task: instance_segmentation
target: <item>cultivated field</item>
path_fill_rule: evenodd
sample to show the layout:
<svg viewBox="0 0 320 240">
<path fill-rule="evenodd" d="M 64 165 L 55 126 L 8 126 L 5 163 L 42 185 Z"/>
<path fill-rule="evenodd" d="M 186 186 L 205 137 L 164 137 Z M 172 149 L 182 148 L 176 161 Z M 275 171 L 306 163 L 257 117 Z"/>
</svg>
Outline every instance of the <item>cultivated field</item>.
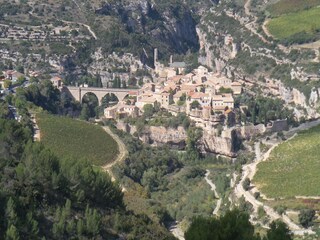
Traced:
<svg viewBox="0 0 320 240">
<path fill-rule="evenodd" d="M 320 166 L 320 126 L 316 127 L 300 133 L 293 139 L 280 145 L 274 149 L 267 161 L 261 162 L 258 166 L 258 170 L 253 180 L 261 192 L 267 196 L 272 198 L 283 197 L 288 198 L 296 196 L 320 196 L 320 176 L 319 172 Z"/>
<path fill-rule="evenodd" d="M 315 35 L 320 28 L 320 8 L 316 7 L 318 8 L 314 8 L 284 15 L 270 20 L 267 25 L 269 31 L 275 38 L 280 39 L 284 39 L 294 35 L 295 34 L 300 33 L 305 31 L 310 34 Z"/>
<path fill-rule="evenodd" d="M 309 8 L 315 7 L 320 5 L 320 0 L 281 0 L 276 3 L 269 6 L 267 9 L 273 17 L 278 16 L 279 16 L 283 14 L 286 14 L 295 12 L 308 9 Z"/>
<path fill-rule="evenodd" d="M 57 156 L 64 157 L 85 158 L 92 162 L 95 165 L 104 165 L 115 160 L 118 153 L 118 146 L 111 136 L 106 133 L 100 126 L 96 126 L 88 123 L 64 117 L 59 117 L 42 113 L 36 116 L 38 125 L 39 125 L 41 136 L 41 141 L 53 151 Z"/>
</svg>

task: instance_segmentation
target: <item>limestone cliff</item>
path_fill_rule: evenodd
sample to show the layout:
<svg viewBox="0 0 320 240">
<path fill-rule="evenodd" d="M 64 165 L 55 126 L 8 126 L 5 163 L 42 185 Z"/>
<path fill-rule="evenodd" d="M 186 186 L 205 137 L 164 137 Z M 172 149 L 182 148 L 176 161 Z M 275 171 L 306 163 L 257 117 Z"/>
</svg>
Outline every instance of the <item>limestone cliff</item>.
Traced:
<svg viewBox="0 0 320 240">
<path fill-rule="evenodd" d="M 155 146 L 159 146 L 167 144 L 173 147 L 175 147 L 179 149 L 184 149 L 184 148 L 186 144 L 187 134 L 185 130 L 181 127 L 179 127 L 176 129 L 172 128 L 158 127 L 151 126 L 146 128 L 140 138 L 143 142 L 154 145 Z"/>
<path fill-rule="evenodd" d="M 148 50 L 150 43 L 154 49 L 154 47 L 158 47 L 160 51 L 160 56 L 166 51 L 181 53 L 186 53 L 189 49 L 197 50 L 199 46 L 196 30 L 197 23 L 193 13 L 193 8 L 184 2 L 186 1 L 177 2 L 159 1 L 141 0 L 125 1 L 109 1 L 104 3 L 100 8 L 95 11 L 96 15 L 110 16 L 120 22 L 128 34 L 135 35 L 139 38 L 140 45 L 144 45 L 144 48 Z"/>
</svg>

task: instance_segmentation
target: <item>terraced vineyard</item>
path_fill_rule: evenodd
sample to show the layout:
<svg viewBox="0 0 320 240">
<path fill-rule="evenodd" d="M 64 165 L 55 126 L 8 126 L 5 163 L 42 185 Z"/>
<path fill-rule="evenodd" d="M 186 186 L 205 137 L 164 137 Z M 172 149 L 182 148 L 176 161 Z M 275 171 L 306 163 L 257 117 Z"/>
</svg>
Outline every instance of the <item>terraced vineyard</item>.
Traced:
<svg viewBox="0 0 320 240">
<path fill-rule="evenodd" d="M 309 34 L 312 36 L 316 36 L 317 32 L 320 28 L 320 8 L 316 7 L 318 8 L 314 8 L 284 15 L 270 20 L 267 26 L 270 32 L 275 38 L 279 39 L 283 39 L 291 37 L 296 34 L 302 33 L 304 32 Z"/>
<path fill-rule="evenodd" d="M 308 9 L 314 7 L 316 7 L 320 5 L 320 0 L 281 0 L 277 2 L 268 7 L 268 12 L 274 17 L 279 16 L 283 14 L 286 14 L 295 12 Z"/>
<path fill-rule="evenodd" d="M 38 125 L 39 125 L 41 136 L 41 141 L 53 151 L 57 156 L 79 158 L 85 158 L 92 162 L 95 165 L 104 165 L 115 160 L 118 153 L 118 146 L 111 136 L 106 133 L 100 126 L 96 126 L 88 123 L 64 117 L 60 117 L 42 113 L 36 116 Z"/>
<path fill-rule="evenodd" d="M 291 140 L 281 144 L 273 150 L 268 160 L 260 163 L 258 166 L 258 170 L 254 178 L 254 183 L 264 195 L 265 193 L 267 197 L 277 198 L 281 197 L 288 198 L 296 196 L 320 196 L 320 176 L 319 172 L 320 166 L 320 126 L 318 126 L 302 132 Z"/>
</svg>

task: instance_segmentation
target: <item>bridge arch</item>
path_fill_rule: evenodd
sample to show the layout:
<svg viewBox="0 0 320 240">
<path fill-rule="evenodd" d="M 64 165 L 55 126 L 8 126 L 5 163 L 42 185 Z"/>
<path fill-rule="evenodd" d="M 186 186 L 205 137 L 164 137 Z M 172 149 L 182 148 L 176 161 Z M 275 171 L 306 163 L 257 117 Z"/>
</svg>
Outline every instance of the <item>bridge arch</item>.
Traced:
<svg viewBox="0 0 320 240">
<path fill-rule="evenodd" d="M 87 92 L 85 93 L 84 93 L 81 99 L 81 104 L 86 103 L 88 103 L 88 101 L 92 101 L 95 102 L 99 107 L 100 105 L 100 101 L 98 97 L 95 93 L 91 92 Z"/>
<path fill-rule="evenodd" d="M 124 100 L 129 94 L 130 90 L 135 92 L 139 90 L 135 89 L 120 89 L 106 88 L 78 87 L 65 86 L 62 90 L 71 96 L 76 100 L 82 103 L 82 100 L 85 95 L 90 92 L 96 96 L 98 100 L 99 106 L 101 106 L 102 100 L 106 94 L 111 93 L 113 93 L 118 99 L 120 101 Z"/>
<path fill-rule="evenodd" d="M 119 99 L 116 94 L 115 94 L 111 92 L 109 93 L 107 93 L 101 98 L 100 103 L 101 103 L 100 105 L 105 107 L 109 107 L 114 105 L 118 103 L 119 101 Z"/>
<path fill-rule="evenodd" d="M 98 116 L 98 108 L 100 105 L 99 99 L 95 94 L 91 92 L 88 92 L 84 94 L 81 100 L 81 103 L 84 107 L 86 104 L 87 108 L 86 113 L 88 118 L 92 118 Z"/>
</svg>

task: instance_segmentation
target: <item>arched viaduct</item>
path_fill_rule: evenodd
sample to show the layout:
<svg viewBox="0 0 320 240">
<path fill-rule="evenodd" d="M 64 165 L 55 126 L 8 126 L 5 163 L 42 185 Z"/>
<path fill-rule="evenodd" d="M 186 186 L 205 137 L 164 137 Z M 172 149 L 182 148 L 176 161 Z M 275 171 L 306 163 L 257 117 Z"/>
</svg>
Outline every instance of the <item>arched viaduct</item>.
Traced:
<svg viewBox="0 0 320 240">
<path fill-rule="evenodd" d="M 138 89 L 124 89 L 108 88 L 104 88 L 84 87 L 80 87 L 64 86 L 62 90 L 68 94 L 81 103 L 83 98 L 87 93 L 91 93 L 95 95 L 97 97 L 100 107 L 103 97 L 104 97 L 108 94 L 113 94 L 117 97 L 119 101 L 123 100 L 129 93 L 133 91 L 137 93 Z"/>
</svg>

